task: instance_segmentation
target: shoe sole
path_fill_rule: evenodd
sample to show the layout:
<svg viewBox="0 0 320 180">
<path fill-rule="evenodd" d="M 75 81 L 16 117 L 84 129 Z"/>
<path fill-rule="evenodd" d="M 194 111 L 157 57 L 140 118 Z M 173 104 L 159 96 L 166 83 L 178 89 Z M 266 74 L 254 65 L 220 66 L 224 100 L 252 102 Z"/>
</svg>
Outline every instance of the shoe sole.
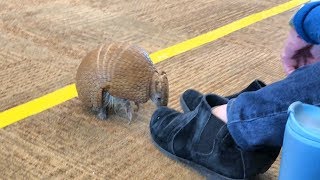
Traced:
<svg viewBox="0 0 320 180">
<path fill-rule="evenodd" d="M 256 178 L 249 178 L 235 179 L 224 176 L 205 167 L 195 163 L 186 159 L 184 159 L 174 155 L 161 147 L 152 139 L 152 142 L 160 151 L 161 152 L 166 155 L 171 159 L 176 161 L 181 162 L 185 164 L 194 169 L 202 175 L 206 177 L 206 179 L 211 180 L 253 180 Z"/>
</svg>

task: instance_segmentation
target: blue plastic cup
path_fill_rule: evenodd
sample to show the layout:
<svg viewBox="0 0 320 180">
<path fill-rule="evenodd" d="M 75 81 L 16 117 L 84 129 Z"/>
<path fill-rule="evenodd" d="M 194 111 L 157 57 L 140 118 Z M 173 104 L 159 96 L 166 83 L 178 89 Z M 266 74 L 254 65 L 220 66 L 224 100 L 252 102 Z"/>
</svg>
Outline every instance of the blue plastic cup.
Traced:
<svg viewBox="0 0 320 180">
<path fill-rule="evenodd" d="M 281 160 L 280 167 L 279 180 L 320 180 L 320 108 L 316 106 L 306 104 L 299 102 L 294 102 L 288 109 L 289 117 L 286 125 L 282 150 L 282 155 Z"/>
</svg>

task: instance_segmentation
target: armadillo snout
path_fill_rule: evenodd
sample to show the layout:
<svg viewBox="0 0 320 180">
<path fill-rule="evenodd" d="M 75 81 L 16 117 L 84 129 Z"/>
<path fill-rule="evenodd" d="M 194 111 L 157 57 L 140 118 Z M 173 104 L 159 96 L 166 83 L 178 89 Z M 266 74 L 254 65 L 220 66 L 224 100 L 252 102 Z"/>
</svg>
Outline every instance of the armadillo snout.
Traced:
<svg viewBox="0 0 320 180">
<path fill-rule="evenodd" d="M 159 103 L 158 107 L 161 106 L 167 106 L 168 104 L 168 99 L 166 98 L 161 98 L 160 100 L 159 98 Z"/>
<path fill-rule="evenodd" d="M 168 100 L 167 96 L 162 97 L 160 96 L 155 96 L 151 97 L 151 99 L 156 106 L 158 107 L 163 106 L 167 106 L 168 102 Z"/>
</svg>

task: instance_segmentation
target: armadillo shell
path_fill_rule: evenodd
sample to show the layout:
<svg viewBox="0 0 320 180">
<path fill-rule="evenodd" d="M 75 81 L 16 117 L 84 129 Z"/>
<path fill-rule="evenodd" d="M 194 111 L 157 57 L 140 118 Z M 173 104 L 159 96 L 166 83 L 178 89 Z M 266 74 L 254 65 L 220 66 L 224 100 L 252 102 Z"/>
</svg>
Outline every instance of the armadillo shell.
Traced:
<svg viewBox="0 0 320 180">
<path fill-rule="evenodd" d="M 102 100 L 102 90 L 107 91 L 110 95 L 139 103 L 144 103 L 148 101 L 150 97 L 150 84 L 152 77 L 156 70 L 147 53 L 142 49 L 138 47 L 124 43 L 108 42 L 98 48 L 90 52 L 82 61 L 78 69 L 76 79 L 76 85 L 79 97 L 84 103 L 91 107 L 100 107 Z"/>
</svg>

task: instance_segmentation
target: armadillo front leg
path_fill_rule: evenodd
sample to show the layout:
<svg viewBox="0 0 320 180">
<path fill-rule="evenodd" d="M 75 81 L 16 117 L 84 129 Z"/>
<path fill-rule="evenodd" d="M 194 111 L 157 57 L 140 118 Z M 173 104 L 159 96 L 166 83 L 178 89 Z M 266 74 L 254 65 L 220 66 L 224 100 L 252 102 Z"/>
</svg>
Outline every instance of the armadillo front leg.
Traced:
<svg viewBox="0 0 320 180">
<path fill-rule="evenodd" d="M 97 86 L 94 88 L 92 88 L 90 93 L 91 95 L 92 109 L 98 113 L 97 116 L 98 118 L 103 120 L 107 119 L 107 104 L 104 100 L 104 93 L 103 89 Z"/>
<path fill-rule="evenodd" d="M 127 116 L 129 120 L 129 123 L 131 123 L 133 115 L 133 111 L 132 107 L 130 103 L 131 102 L 127 100 L 125 107 Z"/>
<path fill-rule="evenodd" d="M 98 118 L 102 120 L 106 120 L 108 117 L 108 103 L 107 103 L 105 97 L 104 99 L 104 101 L 103 99 L 102 105 L 99 110 L 98 114 Z M 104 94 L 103 97 L 104 97 L 106 96 Z"/>
<path fill-rule="evenodd" d="M 98 112 L 98 115 L 97 115 L 99 119 L 104 120 L 106 120 L 108 116 L 107 108 L 108 107 L 104 106 L 100 108 Z"/>
</svg>

